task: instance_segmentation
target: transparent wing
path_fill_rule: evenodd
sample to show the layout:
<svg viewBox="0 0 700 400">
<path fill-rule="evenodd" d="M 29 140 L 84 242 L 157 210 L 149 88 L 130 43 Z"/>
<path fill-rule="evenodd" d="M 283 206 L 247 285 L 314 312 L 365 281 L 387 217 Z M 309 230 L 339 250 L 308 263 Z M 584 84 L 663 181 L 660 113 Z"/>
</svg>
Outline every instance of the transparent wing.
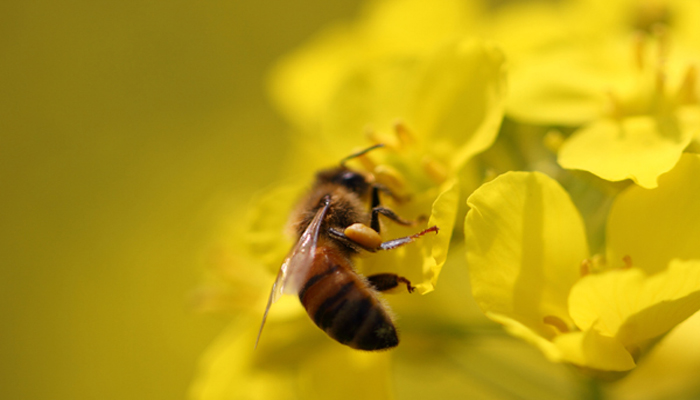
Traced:
<svg viewBox="0 0 700 400">
<path fill-rule="evenodd" d="M 296 294 L 300 289 L 310 267 L 311 267 L 316 250 L 316 246 L 323 219 L 330 205 L 330 201 L 328 197 L 324 197 L 324 207 L 319 209 L 309 225 L 302 234 L 299 239 L 282 264 L 272 288 L 263 317 L 259 332 L 256 341 L 255 347 L 257 347 L 269 310 L 272 304 L 278 300 L 282 294 Z"/>
</svg>

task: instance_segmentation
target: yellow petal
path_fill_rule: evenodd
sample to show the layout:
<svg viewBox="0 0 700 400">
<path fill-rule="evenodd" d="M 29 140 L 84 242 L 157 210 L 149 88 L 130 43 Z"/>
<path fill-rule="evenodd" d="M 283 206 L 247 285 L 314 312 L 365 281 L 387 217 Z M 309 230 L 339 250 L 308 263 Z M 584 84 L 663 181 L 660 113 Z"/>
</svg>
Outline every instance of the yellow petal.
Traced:
<svg viewBox="0 0 700 400">
<path fill-rule="evenodd" d="M 251 318 L 234 322 L 207 350 L 200 362 L 199 370 L 190 389 L 190 398 L 200 400 L 240 399 L 250 394 L 255 394 L 255 399 L 266 399 L 270 398 L 289 399 L 295 398 L 293 391 L 295 386 L 294 376 L 286 374 L 272 374 L 253 368 L 254 351 L 252 345 L 255 341 L 254 324 Z"/>
<path fill-rule="evenodd" d="M 573 287 L 569 301 L 571 316 L 582 330 L 596 329 L 602 334 L 608 337 L 616 337 L 619 342 L 631 349 L 637 348 L 647 340 L 662 335 L 700 309 L 700 260 L 688 261 L 673 260 L 665 271 L 648 277 L 642 270 L 636 268 L 610 271 L 584 277 Z"/>
<path fill-rule="evenodd" d="M 634 368 L 636 365 L 631 355 L 620 342 L 614 338 L 603 336 L 594 330 L 590 330 L 585 332 L 573 332 L 558 336 L 554 339 L 554 343 L 561 353 L 562 360 L 577 365 L 597 370 L 608 371 L 626 371 Z"/>
<path fill-rule="evenodd" d="M 348 26 L 336 25 L 326 29 L 304 46 L 278 61 L 271 71 L 268 85 L 272 99 L 281 113 L 297 127 L 306 130 L 312 130 L 318 126 L 320 116 L 325 110 L 335 91 L 346 75 L 360 60 L 357 46 L 353 41 L 353 31 Z"/>
<path fill-rule="evenodd" d="M 557 160 L 561 166 L 568 169 L 578 169 L 588 171 L 607 180 L 616 181 L 631 179 L 643 187 L 650 188 L 656 187 L 658 176 L 673 168 L 692 137 L 688 132 L 676 129 L 669 129 L 659 121 L 650 117 L 631 117 L 620 120 L 604 119 L 596 121 L 574 133 L 561 147 Z M 673 130 L 672 134 L 665 131 Z"/>
<path fill-rule="evenodd" d="M 494 321 L 499 323 L 504 326 L 508 333 L 525 341 L 538 348 L 545 356 L 549 360 L 553 362 L 558 362 L 562 361 L 562 356 L 561 352 L 553 342 L 545 338 L 539 333 L 515 319 L 509 317 L 498 313 L 486 312 L 486 316 Z"/>
<path fill-rule="evenodd" d="M 607 109 L 609 102 L 606 91 L 616 90 L 621 86 L 626 87 L 631 75 L 627 63 L 620 62 L 620 53 L 627 50 L 629 46 L 614 40 L 587 42 L 552 43 L 549 37 L 549 43 L 539 43 L 540 48 L 528 54 L 526 58 L 514 66 L 511 74 L 507 114 L 520 121 L 537 124 L 552 125 L 579 126 L 600 117 Z"/>
<path fill-rule="evenodd" d="M 588 255 L 584 226 L 581 218 L 566 192 L 552 179 L 539 173 L 509 172 L 482 186 L 469 197 L 468 204 L 471 208 L 466 219 L 465 228 L 468 266 L 470 270 L 474 297 L 486 313 L 497 313 L 516 320 L 546 338 L 552 338 L 556 332 L 553 327 L 544 323 L 544 318 L 549 316 L 557 318 L 567 325 L 572 323 L 569 317 L 567 303 L 569 290 L 579 277 L 580 264 Z"/>
<path fill-rule="evenodd" d="M 423 267 L 423 271 L 424 281 L 416 286 L 418 291 L 423 294 L 433 290 L 437 282 L 441 270 L 446 261 L 457 214 L 459 197 L 459 186 L 455 178 L 444 183 L 441 187 L 441 192 L 433 204 L 431 216 L 427 225 L 430 226 L 437 225 L 441 230 L 432 242 L 431 253 L 431 258 L 424 260 Z"/>
<path fill-rule="evenodd" d="M 536 55 L 531 62 L 513 69 L 510 79 L 511 84 L 507 108 L 507 114 L 517 120 L 529 123 L 549 125 L 554 124 L 573 126 L 580 125 L 599 117 L 603 112 L 606 99 L 605 92 L 600 89 L 605 87 L 605 78 L 594 72 L 599 66 L 591 64 L 592 55 L 577 51 L 564 50 L 550 54 Z"/>
<path fill-rule="evenodd" d="M 654 350 L 646 355 L 644 360 L 630 376 L 611 387 L 610 396 L 617 399 L 676 399 L 689 398 L 693 392 L 697 396 L 698 392 L 697 383 L 698 371 L 700 371 L 700 326 L 700 312 L 696 314 L 681 324 L 666 336 L 656 346 Z"/>
<path fill-rule="evenodd" d="M 414 55 L 430 52 L 443 43 L 463 35 L 473 17 L 475 5 L 471 3 L 458 0 L 436 0 L 429 2 L 421 0 L 385 0 L 371 3 L 367 18 L 363 21 L 362 28 L 363 39 L 367 40 L 367 45 L 385 54 L 405 55 L 410 54 Z"/>
<path fill-rule="evenodd" d="M 474 155 L 488 148 L 495 140 L 503 114 L 505 94 L 505 75 L 503 54 L 493 46 L 477 40 L 463 40 L 436 48 L 434 52 L 419 58 L 387 58 L 356 68 L 338 87 L 327 107 L 322 123 L 323 134 L 322 138 L 337 147 L 351 147 L 363 142 L 365 130 L 383 133 L 392 132 L 396 121 L 404 121 L 414 135 L 418 145 L 442 160 L 451 168 L 459 168 Z"/>
<path fill-rule="evenodd" d="M 299 398 L 324 400 L 330 398 L 342 400 L 354 400 L 358 399 L 375 400 L 383 400 L 392 398 L 393 392 L 391 374 L 391 354 L 387 352 L 362 352 L 338 345 L 326 348 L 324 352 L 314 352 L 305 357 L 299 369 L 299 385 L 300 393 Z"/>
<path fill-rule="evenodd" d="M 614 267 L 624 266 L 623 257 L 630 257 L 633 265 L 651 274 L 664 269 L 672 258 L 689 259 L 700 259 L 700 207 L 698 201 L 700 197 L 700 155 L 692 154 L 684 154 L 676 167 L 671 171 L 661 176 L 658 188 L 650 190 L 632 186 L 620 194 L 613 205 L 610 214 L 607 229 L 607 262 Z"/>
<path fill-rule="evenodd" d="M 190 389 L 190 398 L 200 400 L 245 399 L 326 399 L 330 397 L 341 399 L 386 399 L 391 397 L 390 364 L 391 353 L 386 352 L 360 352 L 341 345 L 329 338 L 305 316 L 286 321 L 270 320 L 259 347 L 254 349 L 255 337 L 260 321 L 258 316 L 251 318 L 246 316 L 237 319 L 228 328 L 209 348 L 202 358 L 197 376 Z M 288 299 L 296 302 L 297 309 L 302 308 L 297 299 Z"/>
<path fill-rule="evenodd" d="M 635 299 L 644 281 L 645 275 L 641 270 L 635 268 L 624 270 L 616 270 L 598 274 L 586 276 L 580 279 L 572 289 L 569 300 L 569 304 L 571 316 L 578 327 L 582 330 L 591 330 L 593 326 L 603 334 L 609 337 L 614 337 L 617 333 L 619 328 L 626 318 L 636 311 Z"/>
<path fill-rule="evenodd" d="M 700 307 L 700 260 L 686 261 L 672 260 L 667 270 L 649 278 L 637 298 L 637 307 L 640 311 L 628 318 L 620 328 L 617 335 L 620 341 L 627 346 L 637 344 L 664 334 L 698 311 Z"/>
<path fill-rule="evenodd" d="M 409 122 L 415 123 L 416 129 L 427 137 L 427 141 L 440 151 L 444 151 L 445 160 L 451 160 L 451 166 L 459 168 L 474 155 L 488 148 L 495 139 L 503 116 L 505 97 L 505 80 L 504 57 L 495 46 L 475 40 L 465 40 L 442 49 L 429 64 L 423 74 L 413 95 L 413 100 L 406 117 Z"/>
<path fill-rule="evenodd" d="M 417 77 L 417 70 L 420 60 L 416 59 L 405 60 L 388 57 L 358 67 L 349 72 L 337 86 L 335 91 L 327 103 L 319 121 L 320 132 L 319 139 L 325 142 L 326 148 L 352 148 L 366 144 L 366 131 L 393 134 L 395 122 L 407 119 L 406 105 Z M 415 131 L 419 136 L 423 132 Z"/>
</svg>

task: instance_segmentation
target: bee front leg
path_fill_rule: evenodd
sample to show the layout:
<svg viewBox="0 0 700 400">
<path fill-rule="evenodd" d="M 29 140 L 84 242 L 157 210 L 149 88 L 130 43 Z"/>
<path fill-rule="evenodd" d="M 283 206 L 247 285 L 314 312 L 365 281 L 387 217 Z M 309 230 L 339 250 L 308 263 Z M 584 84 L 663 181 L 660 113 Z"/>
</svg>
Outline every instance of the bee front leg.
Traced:
<svg viewBox="0 0 700 400">
<path fill-rule="evenodd" d="M 393 210 L 380 205 L 379 192 L 380 190 L 385 191 L 389 191 L 381 186 L 375 184 L 372 189 L 371 206 L 371 214 L 370 227 L 379 233 L 380 231 L 379 214 L 383 215 L 390 219 L 396 223 L 405 226 L 414 226 L 424 219 L 420 218 L 416 221 L 411 221 L 403 219 L 396 214 Z M 388 192 L 394 199 L 396 197 L 390 192 Z"/>
<path fill-rule="evenodd" d="M 420 219 L 416 221 L 407 220 L 403 219 L 397 215 L 394 211 L 388 208 L 380 206 L 372 208 L 371 221 L 371 227 L 379 233 L 379 214 L 383 215 L 390 219 L 396 223 L 403 226 L 414 226 L 422 221 Z"/>
<path fill-rule="evenodd" d="M 386 291 L 391 290 L 397 288 L 401 284 L 405 284 L 407 289 L 410 294 L 415 290 L 415 288 L 408 279 L 391 273 L 381 273 L 366 277 L 367 279 L 374 288 L 379 291 Z"/>
<path fill-rule="evenodd" d="M 440 229 L 436 226 L 432 226 L 422 231 L 412 235 L 404 237 L 398 238 L 381 243 L 378 250 L 389 250 L 405 245 L 414 241 L 424 235 L 431 232 L 435 232 L 437 234 Z"/>
</svg>

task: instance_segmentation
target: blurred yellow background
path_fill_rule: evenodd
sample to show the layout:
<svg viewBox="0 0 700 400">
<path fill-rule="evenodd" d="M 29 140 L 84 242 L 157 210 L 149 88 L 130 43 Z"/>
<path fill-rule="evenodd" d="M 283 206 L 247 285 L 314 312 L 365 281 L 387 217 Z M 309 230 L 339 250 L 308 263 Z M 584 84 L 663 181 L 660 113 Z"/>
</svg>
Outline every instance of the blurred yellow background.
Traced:
<svg viewBox="0 0 700 400">
<path fill-rule="evenodd" d="M 0 234 L 0 306 L 2 310 L 0 399 L 184 399 L 201 353 L 226 323 L 226 318 L 197 315 L 188 300 L 202 278 L 202 257 L 220 218 L 232 204 L 246 200 L 250 192 L 273 180 L 286 146 L 285 126 L 266 101 L 264 77 L 269 64 L 330 21 L 355 14 L 359 1 L 222 1 L 204 2 L 166 1 L 104 3 L 81 1 L 12 1 L 0 3 Z"/>
</svg>

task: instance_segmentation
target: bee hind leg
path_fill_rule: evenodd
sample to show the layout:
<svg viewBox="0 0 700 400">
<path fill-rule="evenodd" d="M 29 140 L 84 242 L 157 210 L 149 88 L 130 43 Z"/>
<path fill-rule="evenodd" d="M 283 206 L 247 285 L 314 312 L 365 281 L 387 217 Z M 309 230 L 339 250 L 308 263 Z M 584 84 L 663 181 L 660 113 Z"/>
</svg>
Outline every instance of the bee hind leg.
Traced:
<svg viewBox="0 0 700 400">
<path fill-rule="evenodd" d="M 374 288 L 379 291 L 386 291 L 391 290 L 397 288 L 401 284 L 405 284 L 407 289 L 410 294 L 415 290 L 415 287 L 411 285 L 411 282 L 407 279 L 401 276 L 391 273 L 381 273 L 373 275 L 367 277 L 367 279 Z"/>
<path fill-rule="evenodd" d="M 355 225 L 359 226 L 363 224 L 355 224 L 348 228 L 345 232 L 332 228 L 328 230 L 329 235 L 335 239 L 345 244 L 349 247 L 356 250 L 362 249 L 371 252 L 375 252 L 381 250 L 391 250 L 410 243 L 424 235 L 431 232 L 438 233 L 439 229 L 437 226 L 430 227 L 412 235 L 398 238 L 383 242 L 376 232 L 363 230 L 359 231 L 349 228 L 355 228 Z M 353 233 L 354 239 L 348 236 L 346 233 Z M 348 232 L 351 230 L 356 232 Z"/>
</svg>

